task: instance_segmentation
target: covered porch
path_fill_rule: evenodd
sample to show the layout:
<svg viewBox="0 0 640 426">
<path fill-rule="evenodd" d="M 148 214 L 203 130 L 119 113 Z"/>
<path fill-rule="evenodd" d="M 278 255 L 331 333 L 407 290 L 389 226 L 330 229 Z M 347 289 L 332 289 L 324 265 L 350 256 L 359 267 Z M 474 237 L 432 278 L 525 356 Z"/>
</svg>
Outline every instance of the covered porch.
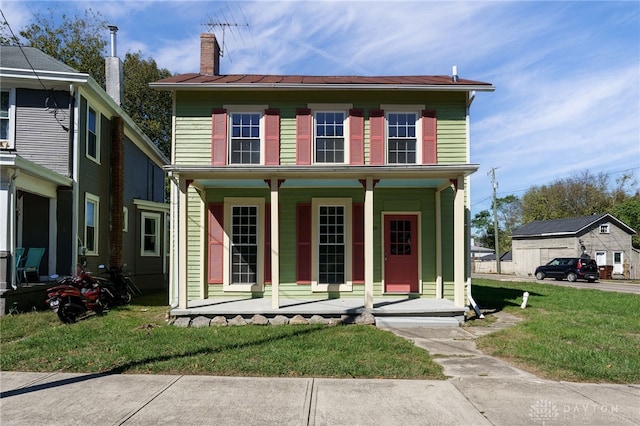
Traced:
<svg viewBox="0 0 640 426">
<path fill-rule="evenodd" d="M 429 325 L 458 326 L 464 319 L 465 307 L 458 307 L 453 302 L 446 299 L 426 298 L 405 296 L 399 297 L 373 298 L 372 309 L 368 309 L 360 298 L 341 298 L 309 300 L 303 299 L 280 298 L 280 307 L 273 307 L 270 298 L 212 298 L 189 301 L 186 308 L 175 308 L 171 310 L 171 315 L 175 317 L 187 317 L 194 318 L 200 316 L 211 318 L 216 317 L 225 317 L 229 319 L 239 316 L 247 319 L 260 314 L 268 319 L 278 316 L 284 316 L 290 319 L 296 316 L 307 318 L 318 316 L 328 320 L 338 319 L 344 322 L 355 322 L 355 318 L 365 314 L 371 314 L 375 320 L 376 325 L 381 326 L 391 323 L 397 324 L 402 323 L 408 326 L 415 325 Z"/>
</svg>

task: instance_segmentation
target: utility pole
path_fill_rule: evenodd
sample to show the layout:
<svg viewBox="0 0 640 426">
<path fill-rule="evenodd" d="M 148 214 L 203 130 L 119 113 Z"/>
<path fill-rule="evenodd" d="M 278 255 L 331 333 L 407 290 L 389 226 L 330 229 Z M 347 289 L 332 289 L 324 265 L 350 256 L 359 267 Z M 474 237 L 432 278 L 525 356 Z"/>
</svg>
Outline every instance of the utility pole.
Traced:
<svg viewBox="0 0 640 426">
<path fill-rule="evenodd" d="M 493 197 L 493 210 L 494 232 L 495 243 L 496 263 L 497 273 L 501 275 L 501 267 L 499 245 L 498 225 L 497 210 L 497 191 L 498 183 L 496 180 L 495 172 L 496 168 L 492 168 L 488 174 L 492 175 Z"/>
</svg>

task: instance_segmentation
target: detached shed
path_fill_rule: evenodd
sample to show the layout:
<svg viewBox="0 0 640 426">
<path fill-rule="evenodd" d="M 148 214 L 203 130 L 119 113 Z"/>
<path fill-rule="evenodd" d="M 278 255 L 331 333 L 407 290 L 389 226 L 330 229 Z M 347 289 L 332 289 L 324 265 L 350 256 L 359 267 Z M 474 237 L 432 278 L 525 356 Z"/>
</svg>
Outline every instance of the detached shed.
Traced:
<svg viewBox="0 0 640 426">
<path fill-rule="evenodd" d="M 608 267 L 612 272 L 614 278 L 637 278 L 639 265 L 639 251 L 632 247 L 632 236 L 637 232 L 610 214 L 606 213 L 597 215 L 544 221 L 535 221 L 525 225 L 515 231 L 512 235 L 513 267 L 516 275 L 525 276 L 532 275 L 536 267 L 547 262 L 556 257 L 587 257 L 595 259 L 599 266 Z"/>
</svg>

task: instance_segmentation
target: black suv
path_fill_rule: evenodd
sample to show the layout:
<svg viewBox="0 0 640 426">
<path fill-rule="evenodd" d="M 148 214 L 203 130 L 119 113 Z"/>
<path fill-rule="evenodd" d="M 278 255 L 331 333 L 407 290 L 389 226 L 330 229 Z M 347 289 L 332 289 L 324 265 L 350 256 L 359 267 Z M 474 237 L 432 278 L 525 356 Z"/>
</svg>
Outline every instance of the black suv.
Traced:
<svg viewBox="0 0 640 426">
<path fill-rule="evenodd" d="M 555 258 L 545 265 L 540 266 L 535 269 L 535 279 L 542 280 L 547 277 L 559 280 L 566 279 L 571 282 L 574 282 L 578 279 L 583 279 L 592 282 L 599 278 L 598 266 L 595 260 L 584 258 Z"/>
</svg>

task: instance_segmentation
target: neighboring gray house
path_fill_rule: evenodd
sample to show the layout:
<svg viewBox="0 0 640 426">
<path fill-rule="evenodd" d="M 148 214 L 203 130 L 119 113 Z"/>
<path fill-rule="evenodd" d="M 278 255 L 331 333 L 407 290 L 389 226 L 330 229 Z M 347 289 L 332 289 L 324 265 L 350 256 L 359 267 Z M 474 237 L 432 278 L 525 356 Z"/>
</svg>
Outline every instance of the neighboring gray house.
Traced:
<svg viewBox="0 0 640 426">
<path fill-rule="evenodd" d="M 165 201 L 165 175 L 161 167 L 169 162 L 158 149 L 123 110 L 120 105 L 122 63 L 114 54 L 106 60 L 111 73 L 107 81 L 115 81 L 115 88 L 107 94 L 89 74 L 80 73 L 35 48 L 0 45 L 0 90 L 1 94 L 0 177 L 0 296 L 22 286 L 15 272 L 16 253 L 33 248 L 45 248 L 38 272 L 29 277 L 29 281 L 44 281 L 52 274 L 68 275 L 76 272 L 76 265 L 86 261 L 87 269 L 96 272 L 99 264 L 119 266 L 127 264 L 125 270 L 133 275 L 139 287 L 158 288 L 166 286 L 168 246 L 165 232 L 169 208 Z"/>
<path fill-rule="evenodd" d="M 632 247 L 632 236 L 637 232 L 610 214 L 606 213 L 597 215 L 563 219 L 531 222 L 514 231 L 512 238 L 513 264 L 515 274 L 524 276 L 532 275 L 536 267 L 547 262 L 556 257 L 589 257 L 595 259 L 600 267 L 611 266 L 614 278 L 637 278 L 639 274 L 639 252 Z"/>
</svg>

